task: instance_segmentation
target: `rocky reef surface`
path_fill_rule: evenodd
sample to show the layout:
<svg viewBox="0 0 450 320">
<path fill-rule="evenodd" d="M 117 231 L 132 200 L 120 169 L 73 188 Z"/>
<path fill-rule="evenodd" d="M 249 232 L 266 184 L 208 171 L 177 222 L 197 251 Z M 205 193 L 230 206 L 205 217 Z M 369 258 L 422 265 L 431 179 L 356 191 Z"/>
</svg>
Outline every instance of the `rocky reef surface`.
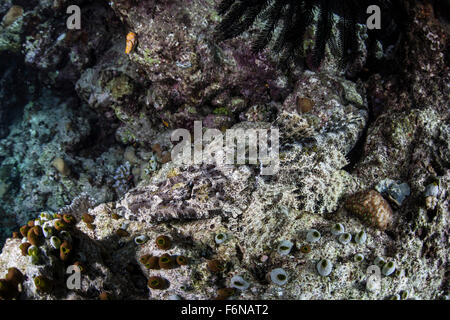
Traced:
<svg viewBox="0 0 450 320">
<path fill-rule="evenodd" d="M 412 18 L 403 48 L 398 46 L 398 60 L 388 60 L 382 47 L 372 70 L 364 70 L 368 57 L 364 41 L 365 27 L 361 26 L 360 55 L 351 69 L 363 77 L 346 77 L 329 51 L 319 71 L 277 69 L 276 58 L 268 49 L 257 55 L 250 54 L 249 32 L 220 44 L 214 41 L 213 31 L 220 19 L 215 10 L 218 1 L 208 0 L 178 1 L 70 1 L 82 7 L 83 27 L 78 31 L 65 29 L 65 11 L 69 1 L 5 1 L 0 5 L 1 90 L 0 119 L 0 202 L 1 240 L 5 239 L 0 257 L 0 277 L 7 277 L 9 268 L 17 268 L 25 277 L 17 288 L 0 283 L 0 298 L 43 299 L 385 299 L 389 298 L 446 299 L 448 295 L 450 144 L 448 101 L 449 91 L 448 22 L 436 16 L 431 5 L 419 3 L 409 7 Z M 177 128 L 192 129 L 195 120 L 201 120 L 204 127 L 222 130 L 241 128 L 278 128 L 280 132 L 280 162 L 277 174 L 265 177 L 258 165 L 176 165 L 170 158 L 170 133 Z M 66 271 L 69 265 L 82 267 L 80 288 L 68 289 Z M 135 32 L 138 43 L 129 55 L 124 53 L 127 32 Z M 371 285 L 368 270 L 375 264 L 381 272 L 378 286 Z"/>
</svg>

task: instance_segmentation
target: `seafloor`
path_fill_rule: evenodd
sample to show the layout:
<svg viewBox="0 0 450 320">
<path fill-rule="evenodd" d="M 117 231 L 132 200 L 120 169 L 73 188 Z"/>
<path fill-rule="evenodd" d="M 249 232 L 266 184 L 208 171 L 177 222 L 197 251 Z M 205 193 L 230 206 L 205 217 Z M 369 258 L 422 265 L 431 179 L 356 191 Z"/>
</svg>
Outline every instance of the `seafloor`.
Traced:
<svg viewBox="0 0 450 320">
<path fill-rule="evenodd" d="M 328 49 L 319 69 L 300 66 L 286 70 L 277 66 L 277 57 L 268 47 L 257 55 L 250 52 L 252 34 L 260 27 L 257 23 L 238 37 L 216 43 L 213 30 L 222 19 L 216 11 L 218 0 L 103 1 L 73 0 L 0 0 L 0 246 L 0 299 L 390 299 L 448 299 L 449 290 L 449 237 L 450 129 L 448 99 L 450 92 L 449 19 L 428 1 L 407 1 L 410 22 L 400 41 L 388 48 L 379 47 L 374 59 L 366 46 L 367 27 L 359 24 L 359 52 L 348 72 L 342 71 L 338 60 Z M 272 175 L 262 175 L 260 165 L 179 165 L 171 161 L 171 132 L 178 128 L 192 129 L 195 121 L 203 121 L 204 128 L 226 129 L 280 129 L 279 171 Z M 76 4 L 82 8 L 82 30 L 67 30 L 67 6 Z M 71 265 L 83 266 L 79 288 L 68 287 L 66 269 Z M 125 54 L 126 38 L 133 31 L 137 41 L 129 54 Z M 11 289 L 11 267 L 25 276 Z M 377 286 L 368 281 L 374 264 L 380 272 Z M 304 46 L 314 46 L 314 36 Z M 160 235 L 167 245 L 155 242 Z"/>
</svg>

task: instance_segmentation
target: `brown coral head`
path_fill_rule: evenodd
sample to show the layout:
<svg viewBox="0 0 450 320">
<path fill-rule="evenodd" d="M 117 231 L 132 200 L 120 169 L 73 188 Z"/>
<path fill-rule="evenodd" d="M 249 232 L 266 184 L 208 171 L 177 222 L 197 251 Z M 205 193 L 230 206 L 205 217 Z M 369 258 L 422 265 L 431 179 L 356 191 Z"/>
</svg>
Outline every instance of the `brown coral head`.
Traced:
<svg viewBox="0 0 450 320">
<path fill-rule="evenodd" d="M 388 202 L 384 199 L 380 193 L 374 190 L 367 190 L 356 193 L 348 198 L 345 204 L 346 209 L 357 216 L 365 223 L 381 230 L 385 230 L 392 224 L 393 218 L 393 212 Z"/>
</svg>

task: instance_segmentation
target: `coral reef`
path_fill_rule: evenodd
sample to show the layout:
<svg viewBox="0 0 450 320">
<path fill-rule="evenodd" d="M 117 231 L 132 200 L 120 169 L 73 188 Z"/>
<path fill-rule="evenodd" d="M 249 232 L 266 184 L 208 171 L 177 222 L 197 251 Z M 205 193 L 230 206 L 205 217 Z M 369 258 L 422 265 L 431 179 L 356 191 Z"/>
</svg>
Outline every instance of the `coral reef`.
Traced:
<svg viewBox="0 0 450 320">
<path fill-rule="evenodd" d="M 448 299 L 448 241 L 450 172 L 448 30 L 429 4 L 405 1 L 411 23 L 406 28 L 402 45 L 385 46 L 387 42 L 378 41 L 374 58 L 366 26 L 354 23 L 358 51 L 344 75 L 339 68 L 339 58 L 325 46 L 320 69 L 302 71 L 301 65 L 287 72 L 277 67 L 277 54 L 267 49 L 255 54 L 251 52 L 252 33 L 262 27 L 257 24 L 239 37 L 218 43 L 213 31 L 223 20 L 215 9 L 220 0 L 124 1 L 69 1 L 82 7 L 82 15 L 91 15 L 82 31 L 67 30 L 63 22 L 67 0 L 22 3 L 22 13 L 9 0 L 0 3 L 0 72 L 0 222 L 0 298 L 5 299 L 334 299 Z M 193 120 L 202 120 L 204 128 L 227 129 L 280 129 L 279 169 L 275 175 L 263 175 L 259 164 L 177 164 L 171 160 L 171 132 L 178 128 L 193 129 Z M 81 272 L 79 289 L 67 286 L 68 270 L 74 266 Z M 311 38 L 313 25 L 303 46 L 307 53 L 322 45 Z M 379 282 L 372 282 L 367 273 L 374 264 L 382 270 Z M 333 23 L 327 32 L 338 33 L 340 27 Z M 13 57 L 9 66 L 2 57 Z"/>
</svg>

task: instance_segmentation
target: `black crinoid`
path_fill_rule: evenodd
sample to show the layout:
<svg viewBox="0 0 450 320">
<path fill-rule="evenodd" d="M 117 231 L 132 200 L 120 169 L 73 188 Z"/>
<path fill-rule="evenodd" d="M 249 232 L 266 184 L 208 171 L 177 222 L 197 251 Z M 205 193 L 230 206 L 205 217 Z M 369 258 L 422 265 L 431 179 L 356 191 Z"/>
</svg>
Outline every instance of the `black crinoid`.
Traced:
<svg viewBox="0 0 450 320">
<path fill-rule="evenodd" d="M 316 70 L 324 59 L 327 42 L 335 55 L 339 55 L 342 67 L 353 60 L 357 51 L 358 42 L 357 33 L 357 23 L 365 23 L 368 17 L 367 10 L 368 6 L 375 5 L 380 7 L 382 14 L 382 30 L 369 30 L 369 44 L 387 37 L 398 36 L 404 13 L 400 0 L 222 0 L 217 9 L 223 19 L 216 29 L 216 40 L 221 41 L 235 37 L 247 30 L 258 20 L 264 24 L 257 33 L 252 45 L 252 52 L 257 53 L 271 44 L 274 52 L 279 55 L 280 65 L 286 68 L 292 61 L 296 64 L 303 62 L 305 57 L 305 52 L 303 44 L 307 31 L 311 27 L 315 27 L 314 38 L 314 46 L 309 56 L 309 67 Z M 339 32 L 337 37 L 332 37 L 332 28 L 335 20 Z"/>
</svg>

